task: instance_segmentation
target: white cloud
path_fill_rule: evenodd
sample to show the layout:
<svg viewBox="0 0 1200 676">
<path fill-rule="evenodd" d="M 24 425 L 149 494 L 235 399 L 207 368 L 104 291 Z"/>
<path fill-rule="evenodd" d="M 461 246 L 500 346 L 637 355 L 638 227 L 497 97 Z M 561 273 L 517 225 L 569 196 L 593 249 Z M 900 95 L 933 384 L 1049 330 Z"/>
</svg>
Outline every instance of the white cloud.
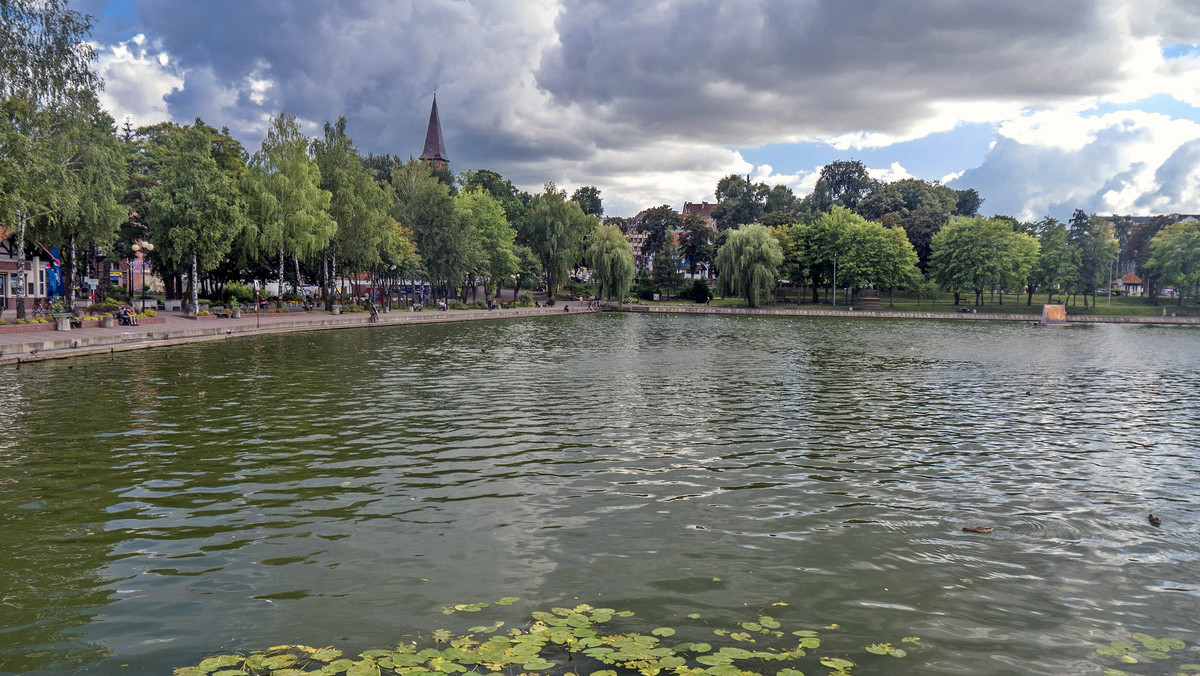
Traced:
<svg viewBox="0 0 1200 676">
<path fill-rule="evenodd" d="M 110 112 L 120 126 L 127 117 L 134 127 L 154 123 L 168 119 L 167 95 L 183 87 L 185 79 L 172 68 L 170 57 L 157 42 L 150 43 L 143 34 L 138 34 L 128 40 L 109 46 L 92 45 L 97 54 L 96 69 L 107 85 L 99 95 L 101 106 Z"/>
</svg>

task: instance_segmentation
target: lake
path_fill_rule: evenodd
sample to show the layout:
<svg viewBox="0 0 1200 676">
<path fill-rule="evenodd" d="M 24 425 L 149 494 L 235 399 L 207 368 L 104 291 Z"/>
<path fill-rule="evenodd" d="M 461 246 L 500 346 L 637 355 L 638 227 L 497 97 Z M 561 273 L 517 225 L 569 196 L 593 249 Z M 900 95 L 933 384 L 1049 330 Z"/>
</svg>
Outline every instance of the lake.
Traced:
<svg viewBox="0 0 1200 676">
<path fill-rule="evenodd" d="M 830 648 L 861 663 L 855 674 L 1042 674 L 1161 671 L 1163 664 L 1123 665 L 1095 649 L 1138 632 L 1199 643 L 1200 605 L 1200 333 L 1195 328 L 1093 325 L 1046 329 L 1021 323 L 607 314 L 277 335 L 0 368 L 0 673 L 166 674 L 212 653 L 296 643 L 358 651 L 395 645 L 432 629 L 503 620 L 515 627 L 533 611 L 583 603 L 635 611 L 629 631 L 669 625 L 695 640 L 767 612 L 791 629 L 839 627 L 822 634 Z M 441 614 L 445 606 L 510 597 L 521 601 L 466 619 Z M 862 645 L 921 637 L 904 660 L 867 655 Z M 1200 661 L 1193 647 L 1166 665 Z M 990 535 L 962 531 L 991 525 Z"/>
</svg>

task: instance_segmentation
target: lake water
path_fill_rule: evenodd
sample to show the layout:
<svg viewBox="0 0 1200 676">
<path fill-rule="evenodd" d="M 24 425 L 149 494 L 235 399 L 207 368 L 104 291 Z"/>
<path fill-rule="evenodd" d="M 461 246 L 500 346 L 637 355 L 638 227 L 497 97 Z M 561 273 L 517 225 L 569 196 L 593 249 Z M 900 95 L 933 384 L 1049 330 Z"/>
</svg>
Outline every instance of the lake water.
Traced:
<svg viewBox="0 0 1200 676">
<path fill-rule="evenodd" d="M 1094 650 L 1135 631 L 1200 643 L 1200 331 L 1185 328 L 1103 325 L 1040 329 L 1025 324 L 607 314 L 446 325 L 289 334 L 0 368 L 0 673 L 164 674 L 213 653 L 295 643 L 359 650 L 388 646 L 430 629 L 478 623 L 441 614 L 444 605 L 520 597 L 512 608 L 489 608 L 486 619 L 518 624 L 530 611 L 584 603 L 637 611 L 629 630 L 673 625 L 695 640 L 766 611 L 793 629 L 840 625 L 826 639 L 861 663 L 855 674 L 1094 674 L 1111 665 L 1138 674 L 1163 665 L 1122 665 Z M 861 646 L 918 635 L 922 644 L 903 660 L 865 655 Z M 988 536 L 961 531 L 982 524 L 995 528 Z"/>
</svg>

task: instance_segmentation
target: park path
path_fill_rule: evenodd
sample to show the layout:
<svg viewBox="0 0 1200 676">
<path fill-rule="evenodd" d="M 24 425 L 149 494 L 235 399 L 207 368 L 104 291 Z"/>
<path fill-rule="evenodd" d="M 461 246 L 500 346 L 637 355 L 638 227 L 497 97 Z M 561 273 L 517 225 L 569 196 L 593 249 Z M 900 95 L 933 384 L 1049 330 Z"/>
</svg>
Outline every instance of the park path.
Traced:
<svg viewBox="0 0 1200 676">
<path fill-rule="evenodd" d="M 156 318 L 140 320 L 139 326 L 116 326 L 109 328 L 81 328 L 59 331 L 37 324 L 38 330 L 0 330 L 0 364 L 35 361 L 81 355 L 94 354 L 273 333 L 361 327 L 376 327 L 500 319 L 565 314 L 561 301 L 556 307 L 509 308 L 492 310 L 404 311 L 380 312 L 378 322 L 372 323 L 369 314 L 364 312 L 335 315 L 323 312 L 247 313 L 236 319 L 212 317 L 192 319 L 175 312 L 160 312 Z M 586 303 L 568 303 L 571 313 L 590 312 Z"/>
</svg>

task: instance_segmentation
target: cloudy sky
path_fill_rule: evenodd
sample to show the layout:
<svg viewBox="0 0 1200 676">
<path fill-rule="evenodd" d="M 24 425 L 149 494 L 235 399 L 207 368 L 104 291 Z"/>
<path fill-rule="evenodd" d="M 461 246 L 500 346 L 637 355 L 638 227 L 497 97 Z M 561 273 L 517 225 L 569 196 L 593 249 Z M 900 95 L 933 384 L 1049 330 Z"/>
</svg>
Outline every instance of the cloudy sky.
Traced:
<svg viewBox="0 0 1200 676">
<path fill-rule="evenodd" d="M 837 159 L 861 159 L 879 180 L 915 177 L 980 191 L 984 214 L 1068 218 L 1075 208 L 1102 214 L 1200 213 L 1200 6 L 1193 0 L 735 0 L 72 0 L 73 7 L 94 17 L 93 35 L 106 88 L 102 100 L 117 120 L 145 124 L 167 119 L 225 126 L 252 151 L 260 145 L 269 119 L 281 110 L 296 115 L 314 136 L 323 122 L 343 114 L 361 151 L 419 156 L 434 89 L 453 170 L 490 168 L 534 193 L 548 180 L 568 189 L 590 184 L 601 188 L 607 214 L 628 216 L 646 207 L 712 199 L 717 180 L 733 172 L 808 193 L 821 166 Z"/>
</svg>

